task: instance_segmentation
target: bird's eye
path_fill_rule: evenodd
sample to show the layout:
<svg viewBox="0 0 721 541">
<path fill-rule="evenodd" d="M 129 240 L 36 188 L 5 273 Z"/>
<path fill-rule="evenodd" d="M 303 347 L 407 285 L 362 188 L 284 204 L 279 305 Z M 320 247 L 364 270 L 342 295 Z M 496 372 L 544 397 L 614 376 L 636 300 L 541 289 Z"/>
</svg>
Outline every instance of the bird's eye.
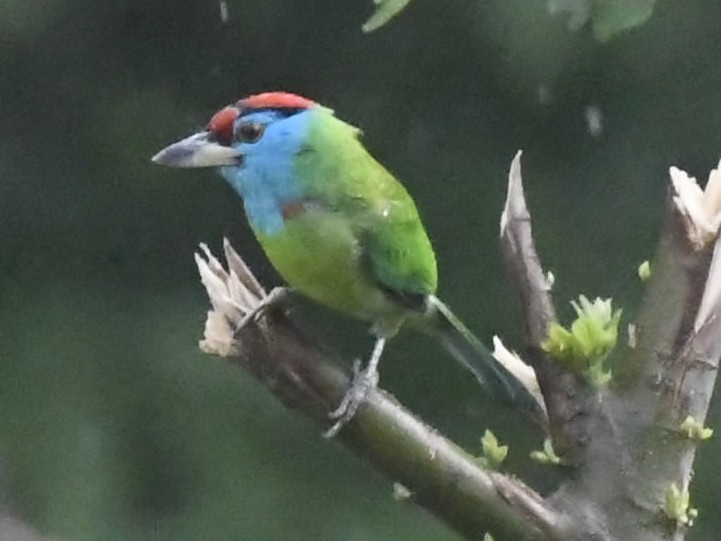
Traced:
<svg viewBox="0 0 721 541">
<path fill-rule="evenodd" d="M 244 143 L 253 143 L 257 141 L 262 137 L 265 128 L 263 124 L 252 122 L 247 123 L 243 123 L 238 126 L 236 133 L 237 140 Z"/>
</svg>

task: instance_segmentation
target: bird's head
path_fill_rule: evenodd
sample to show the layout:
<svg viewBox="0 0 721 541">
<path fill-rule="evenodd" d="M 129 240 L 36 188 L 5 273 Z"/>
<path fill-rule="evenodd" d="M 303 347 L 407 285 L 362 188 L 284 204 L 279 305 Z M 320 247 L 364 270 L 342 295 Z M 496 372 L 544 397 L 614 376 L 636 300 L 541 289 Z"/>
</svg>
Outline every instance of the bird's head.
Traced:
<svg viewBox="0 0 721 541">
<path fill-rule="evenodd" d="M 311 100 L 292 94 L 280 92 L 269 92 L 248 97 L 216 112 L 204 129 L 163 149 L 152 158 L 153 162 L 166 166 L 184 168 L 221 167 L 225 176 L 242 170 L 255 162 L 290 158 L 302 148 L 307 133 L 308 115 L 304 113 L 323 108 Z"/>
</svg>

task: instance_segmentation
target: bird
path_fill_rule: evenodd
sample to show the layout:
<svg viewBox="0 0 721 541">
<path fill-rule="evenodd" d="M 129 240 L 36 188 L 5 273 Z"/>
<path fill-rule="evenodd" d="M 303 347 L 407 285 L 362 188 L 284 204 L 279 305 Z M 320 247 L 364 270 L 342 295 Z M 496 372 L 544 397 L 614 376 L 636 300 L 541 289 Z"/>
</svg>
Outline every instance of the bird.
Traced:
<svg viewBox="0 0 721 541">
<path fill-rule="evenodd" d="M 296 291 L 322 305 L 368 323 L 376 344 L 364 369 L 355 365 L 353 380 L 337 408 L 329 416 L 335 421 L 325 435 L 333 437 L 351 420 L 369 392 L 378 382 L 378 366 L 386 343 L 406 324 L 431 335 L 482 383 L 490 387 L 508 401 L 532 409 L 537 406 L 527 390 L 436 295 L 438 280 L 436 256 L 414 201 L 402 183 L 369 153 L 361 141 L 361 130 L 337 117 L 333 110 L 300 95 L 284 92 L 266 92 L 245 97 L 215 113 L 204 129 L 162 149 L 151 160 L 157 164 L 179 168 L 215 167 L 242 200 L 249 224 L 265 254 L 292 291 Z M 286 289 L 276 289 L 258 309 L 278 300 Z"/>
</svg>

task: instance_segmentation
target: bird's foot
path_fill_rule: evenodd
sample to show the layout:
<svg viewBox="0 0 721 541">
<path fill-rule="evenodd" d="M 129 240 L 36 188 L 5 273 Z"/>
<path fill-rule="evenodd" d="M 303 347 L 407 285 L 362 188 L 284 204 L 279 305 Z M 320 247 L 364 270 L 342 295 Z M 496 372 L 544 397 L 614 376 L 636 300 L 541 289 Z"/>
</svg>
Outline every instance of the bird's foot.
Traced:
<svg viewBox="0 0 721 541">
<path fill-rule="evenodd" d="M 329 418 L 336 421 L 324 434 L 324 438 L 332 438 L 354 417 L 359 407 L 364 401 L 369 391 L 375 388 L 378 383 L 379 377 L 377 368 L 385 345 L 386 339 L 380 336 L 376 341 L 371 357 L 365 370 L 361 371 L 361 361 L 355 360 L 353 367 L 353 377 L 352 382 L 349 388 L 346 392 L 339 405 L 335 410 L 329 413 Z"/>
<path fill-rule="evenodd" d="M 358 409 L 365 399 L 369 391 L 376 387 L 378 383 L 379 377 L 377 370 L 370 366 L 365 370 L 361 370 L 361 360 L 355 360 L 353 367 L 353 377 L 351 385 L 342 399 L 338 407 L 327 415 L 336 422 L 323 434 L 325 438 L 333 438 L 355 415 Z"/>
<path fill-rule="evenodd" d="M 292 290 L 287 287 L 275 287 L 270 292 L 270 293 L 260 300 L 256 306 L 249 312 L 245 315 L 236 328 L 236 333 L 252 322 L 257 322 L 269 308 L 282 302 L 288 297 Z"/>
</svg>

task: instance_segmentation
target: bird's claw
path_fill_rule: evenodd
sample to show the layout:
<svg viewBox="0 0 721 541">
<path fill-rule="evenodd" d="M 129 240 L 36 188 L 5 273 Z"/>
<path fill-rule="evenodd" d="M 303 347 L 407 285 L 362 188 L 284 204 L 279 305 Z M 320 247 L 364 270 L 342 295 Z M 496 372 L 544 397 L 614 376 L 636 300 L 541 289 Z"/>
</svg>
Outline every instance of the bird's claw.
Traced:
<svg viewBox="0 0 721 541">
<path fill-rule="evenodd" d="M 257 322 L 269 308 L 280 303 L 285 299 L 286 299 L 292 290 L 286 287 L 276 287 L 271 290 L 269 294 L 262 298 L 258 303 L 251 311 L 247 313 L 236 327 L 236 333 L 252 322 Z"/>
<path fill-rule="evenodd" d="M 379 378 L 378 372 L 374 369 L 361 371 L 361 360 L 355 360 L 353 367 L 353 377 L 351 385 L 342 399 L 338 407 L 327 415 L 329 418 L 336 421 L 323 435 L 326 438 L 332 438 L 352 419 L 367 396 L 368 392 L 377 386 Z"/>
</svg>

